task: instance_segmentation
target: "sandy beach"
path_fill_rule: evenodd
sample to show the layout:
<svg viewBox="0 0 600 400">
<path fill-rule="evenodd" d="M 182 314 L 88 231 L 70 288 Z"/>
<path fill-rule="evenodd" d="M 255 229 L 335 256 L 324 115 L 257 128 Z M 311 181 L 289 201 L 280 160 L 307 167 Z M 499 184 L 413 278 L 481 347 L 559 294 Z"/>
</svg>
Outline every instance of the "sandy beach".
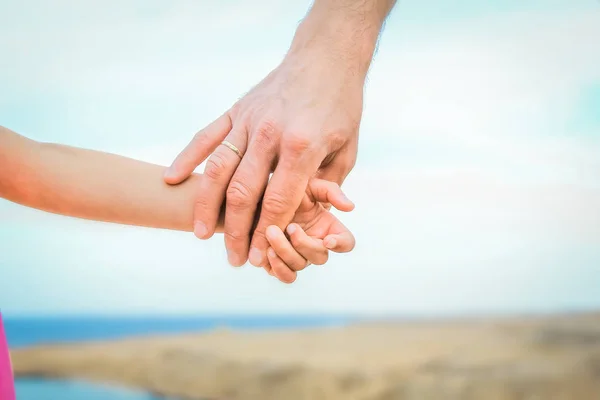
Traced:
<svg viewBox="0 0 600 400">
<path fill-rule="evenodd" d="M 600 399 L 600 313 L 582 315 L 409 322 L 364 323 L 345 327 L 271 331 L 238 331 L 218 330 L 206 333 L 175 336 L 152 337 L 83 344 L 48 345 L 14 350 L 12 354 L 16 377 L 30 376 L 77 379 L 111 383 L 145 389 L 153 393 L 189 399 L 268 400 L 383 400 L 476 399 L 480 400 L 553 399 Z"/>
</svg>

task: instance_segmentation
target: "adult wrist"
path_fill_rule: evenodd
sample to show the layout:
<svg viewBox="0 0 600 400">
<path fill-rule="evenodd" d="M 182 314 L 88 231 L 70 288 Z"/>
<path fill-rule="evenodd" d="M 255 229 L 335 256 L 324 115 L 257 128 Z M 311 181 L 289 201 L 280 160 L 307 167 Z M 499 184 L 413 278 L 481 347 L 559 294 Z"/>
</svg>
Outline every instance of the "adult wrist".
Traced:
<svg viewBox="0 0 600 400">
<path fill-rule="evenodd" d="M 365 5 L 360 8 L 352 7 L 339 3 L 348 3 L 348 1 L 317 0 L 305 19 L 300 23 L 288 52 L 288 58 L 313 56 L 335 65 L 336 70 L 343 70 L 364 79 L 370 66 L 380 32 L 387 13 L 373 5 Z"/>
</svg>

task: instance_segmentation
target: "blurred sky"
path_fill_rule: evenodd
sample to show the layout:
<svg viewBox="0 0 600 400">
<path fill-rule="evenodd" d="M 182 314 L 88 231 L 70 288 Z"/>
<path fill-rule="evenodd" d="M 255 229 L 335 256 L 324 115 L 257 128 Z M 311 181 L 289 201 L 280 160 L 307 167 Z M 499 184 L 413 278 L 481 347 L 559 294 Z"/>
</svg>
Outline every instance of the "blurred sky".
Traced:
<svg viewBox="0 0 600 400">
<path fill-rule="evenodd" d="M 318 312 L 345 312 L 427 314 L 504 311 L 550 311 L 600 307 L 600 3 L 596 0 L 401 0 L 387 23 L 368 81 L 358 164 L 343 188 L 358 206 L 352 214 L 340 216 L 357 236 L 357 248 L 351 255 L 335 255 L 325 267 L 310 267 L 293 286 L 285 286 L 251 265 L 237 270 L 228 266 L 221 237 L 202 243 L 189 234 L 109 225 L 49 215 L 0 200 L 0 305 L 5 313 Z M 276 66 L 286 51 L 297 24 L 310 5 L 307 1 L 16 1 L 0 0 L 0 124 L 34 139 L 108 151 L 167 165 L 197 130 L 213 120 Z"/>
</svg>

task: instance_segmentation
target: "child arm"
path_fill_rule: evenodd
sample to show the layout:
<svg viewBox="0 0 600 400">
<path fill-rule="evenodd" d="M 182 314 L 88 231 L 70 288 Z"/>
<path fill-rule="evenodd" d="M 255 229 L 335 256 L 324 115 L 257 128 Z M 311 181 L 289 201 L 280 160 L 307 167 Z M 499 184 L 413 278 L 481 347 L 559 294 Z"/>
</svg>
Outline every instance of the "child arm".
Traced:
<svg viewBox="0 0 600 400">
<path fill-rule="evenodd" d="M 164 167 L 112 154 L 31 140 L 0 126 L 0 197 L 25 206 L 57 214 L 85 219 L 146 227 L 186 231 L 193 231 L 193 204 L 201 175 L 193 174 L 184 182 L 175 186 L 165 184 L 163 178 Z M 350 251 L 354 246 L 354 238 L 349 230 L 321 205 L 318 201 L 329 202 L 343 211 L 350 211 L 354 206 L 345 200 L 336 205 L 330 195 L 340 199 L 341 190 L 314 179 L 309 185 L 310 192 L 317 192 L 306 198 L 295 216 L 296 234 L 290 234 L 291 244 L 283 232 L 278 228 L 275 236 L 267 235 L 272 248 L 270 259 L 275 267 L 271 273 L 283 282 L 291 283 L 296 279 L 296 271 L 306 268 L 306 260 L 320 264 L 325 262 L 328 249 L 338 252 Z M 325 247 L 324 243 L 333 238 L 339 242 L 332 247 Z M 223 208 L 216 232 L 222 232 Z M 340 239 L 348 236 L 346 248 Z"/>
<path fill-rule="evenodd" d="M 112 154 L 60 145 L 33 141 L 0 126 L 0 197 L 22 205 L 57 214 L 92 220 L 139 226 L 186 231 L 193 231 L 193 203 L 200 175 L 194 174 L 185 182 L 176 186 L 170 186 L 164 183 L 163 177 L 164 167 Z"/>
</svg>

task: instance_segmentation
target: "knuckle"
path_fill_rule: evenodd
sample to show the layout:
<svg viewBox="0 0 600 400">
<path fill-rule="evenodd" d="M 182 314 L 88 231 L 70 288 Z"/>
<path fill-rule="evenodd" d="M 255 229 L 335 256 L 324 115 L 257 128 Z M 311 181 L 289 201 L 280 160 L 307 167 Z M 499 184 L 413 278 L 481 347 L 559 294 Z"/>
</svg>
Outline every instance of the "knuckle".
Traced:
<svg viewBox="0 0 600 400">
<path fill-rule="evenodd" d="M 276 193 L 272 193 L 264 197 L 262 205 L 264 212 L 271 216 L 278 215 L 282 214 L 288 211 L 288 202 L 286 198 L 283 194 Z"/>
<path fill-rule="evenodd" d="M 285 151 L 290 154 L 298 156 L 303 154 L 308 151 L 312 148 L 313 141 L 310 136 L 302 134 L 291 134 L 286 136 L 283 142 L 282 146 Z"/>
<path fill-rule="evenodd" d="M 201 194 L 201 195 L 196 198 L 195 203 L 195 218 L 199 219 L 204 220 L 206 216 L 205 214 L 210 207 L 211 203 L 209 197 Z"/>
<path fill-rule="evenodd" d="M 255 245 L 263 243 L 268 244 L 268 240 L 266 234 L 266 229 L 259 226 L 257 226 L 255 230 L 252 233 L 252 244 Z M 261 245 L 260 248 L 262 248 Z"/>
<path fill-rule="evenodd" d="M 342 130 L 337 130 L 329 134 L 327 138 L 330 148 L 334 151 L 338 150 L 344 146 L 347 142 L 350 135 L 346 131 Z"/>
<path fill-rule="evenodd" d="M 271 119 L 266 119 L 262 121 L 261 121 L 258 126 L 257 133 L 260 134 L 267 136 L 272 136 L 277 134 L 281 132 L 280 125 L 275 120 Z"/>
<path fill-rule="evenodd" d="M 213 180 L 217 180 L 225 174 L 227 166 L 224 156 L 217 152 L 214 152 L 209 158 L 206 163 L 205 174 L 209 179 Z"/>
<path fill-rule="evenodd" d="M 277 123 L 272 120 L 265 120 L 259 124 L 255 134 L 255 140 L 261 148 L 272 148 L 278 140 L 281 132 L 282 131 Z"/>
<path fill-rule="evenodd" d="M 242 241 L 247 240 L 249 236 L 248 232 L 245 232 L 241 230 L 237 229 L 231 230 L 232 229 L 224 231 L 225 240 L 230 243 L 231 242 L 237 242 L 235 243 Z"/>
<path fill-rule="evenodd" d="M 242 208 L 246 208 L 250 206 L 252 202 L 252 197 L 253 193 L 250 187 L 239 179 L 236 179 L 231 181 L 227 189 L 226 196 L 226 203 L 228 207 L 232 207 L 236 209 Z"/>
</svg>

